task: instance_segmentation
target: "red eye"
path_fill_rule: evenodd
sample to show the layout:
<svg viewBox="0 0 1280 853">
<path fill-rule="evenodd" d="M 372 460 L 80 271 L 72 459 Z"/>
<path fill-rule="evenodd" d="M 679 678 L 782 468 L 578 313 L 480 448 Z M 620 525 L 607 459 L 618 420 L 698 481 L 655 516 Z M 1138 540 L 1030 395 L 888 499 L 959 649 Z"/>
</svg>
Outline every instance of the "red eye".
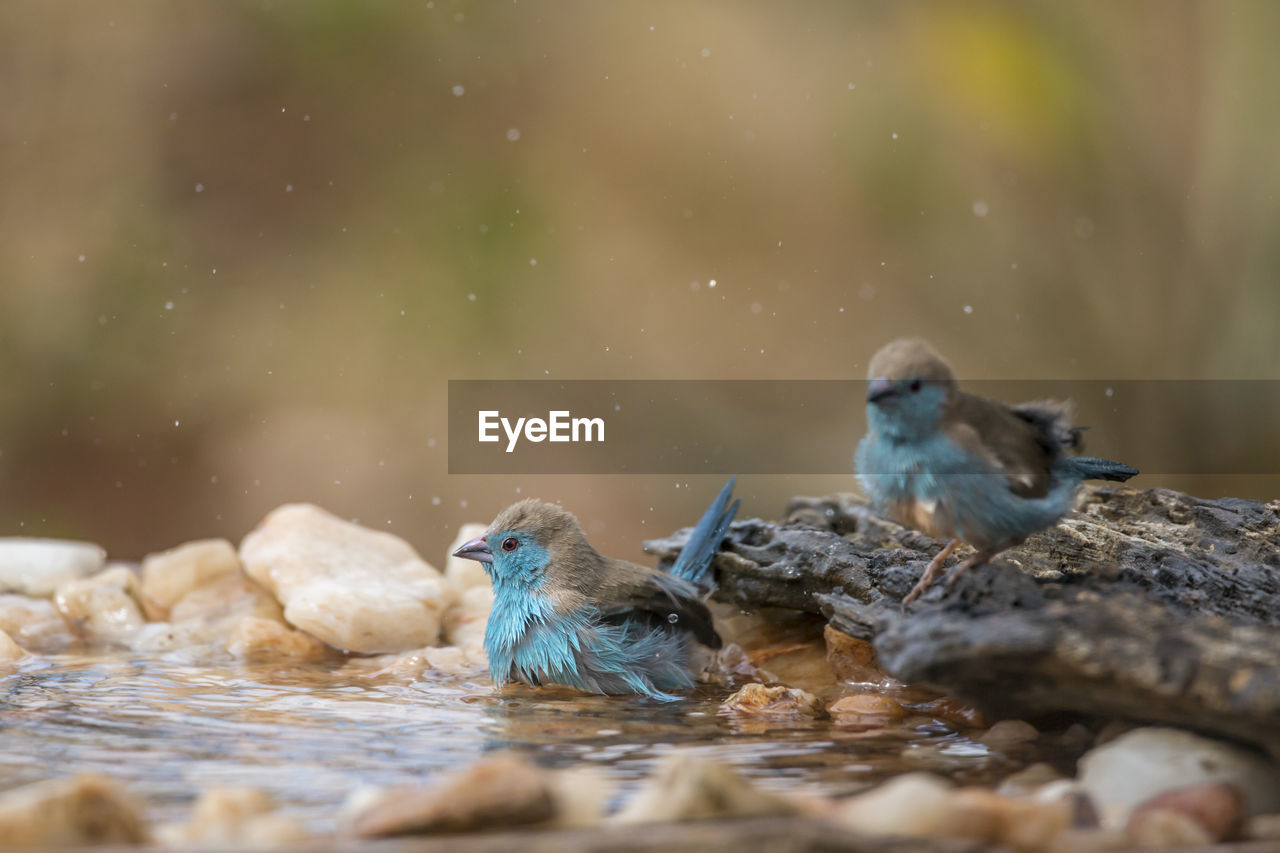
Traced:
<svg viewBox="0 0 1280 853">
<path fill-rule="evenodd" d="M 519 543 L 515 537 L 508 537 L 502 541 L 501 546 L 502 550 L 508 552 L 514 551 L 518 546 Z"/>
</svg>

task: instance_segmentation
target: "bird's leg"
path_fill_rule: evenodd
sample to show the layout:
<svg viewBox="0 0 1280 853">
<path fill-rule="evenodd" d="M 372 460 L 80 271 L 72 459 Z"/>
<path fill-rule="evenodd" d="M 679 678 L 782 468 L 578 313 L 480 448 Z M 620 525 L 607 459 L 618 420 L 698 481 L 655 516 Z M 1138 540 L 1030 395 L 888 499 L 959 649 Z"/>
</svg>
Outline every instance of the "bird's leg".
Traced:
<svg viewBox="0 0 1280 853">
<path fill-rule="evenodd" d="M 943 563 L 960 544 L 960 539 L 952 539 L 931 561 L 918 582 L 902 601 L 903 606 L 907 605 L 921 595 L 943 572 Z"/>
<path fill-rule="evenodd" d="M 998 549 L 985 549 L 978 552 L 955 567 L 947 581 L 945 589 L 948 594 L 961 576 L 969 570 L 986 563 L 998 553 Z"/>
</svg>

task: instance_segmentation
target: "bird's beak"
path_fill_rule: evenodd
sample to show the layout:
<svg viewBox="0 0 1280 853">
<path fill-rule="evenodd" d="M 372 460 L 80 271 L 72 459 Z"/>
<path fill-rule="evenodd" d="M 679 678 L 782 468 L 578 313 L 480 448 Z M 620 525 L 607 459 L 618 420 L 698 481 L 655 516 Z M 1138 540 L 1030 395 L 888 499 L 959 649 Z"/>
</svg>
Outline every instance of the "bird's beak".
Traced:
<svg viewBox="0 0 1280 853">
<path fill-rule="evenodd" d="M 454 552 L 452 556 L 484 563 L 493 563 L 493 555 L 487 543 L 483 537 L 477 537 L 464 544 Z"/>
<path fill-rule="evenodd" d="M 895 393 L 895 388 L 894 384 L 890 379 L 882 377 L 878 377 L 870 380 L 867 388 L 867 403 L 876 403 L 885 398 L 891 396 Z"/>
</svg>

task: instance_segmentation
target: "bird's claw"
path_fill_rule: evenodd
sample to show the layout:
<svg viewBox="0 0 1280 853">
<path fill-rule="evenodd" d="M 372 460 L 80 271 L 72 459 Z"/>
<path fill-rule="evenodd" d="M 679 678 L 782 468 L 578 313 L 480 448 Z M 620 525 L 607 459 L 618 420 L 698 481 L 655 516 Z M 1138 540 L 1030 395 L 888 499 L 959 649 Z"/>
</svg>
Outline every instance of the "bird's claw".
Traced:
<svg viewBox="0 0 1280 853">
<path fill-rule="evenodd" d="M 907 605 L 914 601 L 936 581 L 944 572 L 943 563 L 959 544 L 959 540 L 953 540 L 945 547 L 931 560 L 918 582 L 902 600 L 901 605 L 904 612 Z"/>
</svg>

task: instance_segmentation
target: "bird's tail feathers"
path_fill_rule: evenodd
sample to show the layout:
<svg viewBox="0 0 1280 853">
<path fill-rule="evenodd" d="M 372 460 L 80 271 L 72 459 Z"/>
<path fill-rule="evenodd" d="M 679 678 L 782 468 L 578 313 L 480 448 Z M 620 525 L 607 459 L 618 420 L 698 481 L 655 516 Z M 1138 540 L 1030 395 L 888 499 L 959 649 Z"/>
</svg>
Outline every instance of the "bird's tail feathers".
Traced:
<svg viewBox="0 0 1280 853">
<path fill-rule="evenodd" d="M 1074 457 L 1072 461 L 1076 467 L 1083 475 L 1085 479 L 1096 479 L 1123 482 L 1138 474 L 1138 470 L 1120 462 L 1094 457 Z"/>
<path fill-rule="evenodd" d="M 700 587 L 707 587 L 707 576 L 712 560 L 740 505 L 739 499 L 729 503 L 736 480 L 735 476 L 730 478 L 694 528 L 671 570 L 671 574 L 689 581 Z"/>
</svg>

